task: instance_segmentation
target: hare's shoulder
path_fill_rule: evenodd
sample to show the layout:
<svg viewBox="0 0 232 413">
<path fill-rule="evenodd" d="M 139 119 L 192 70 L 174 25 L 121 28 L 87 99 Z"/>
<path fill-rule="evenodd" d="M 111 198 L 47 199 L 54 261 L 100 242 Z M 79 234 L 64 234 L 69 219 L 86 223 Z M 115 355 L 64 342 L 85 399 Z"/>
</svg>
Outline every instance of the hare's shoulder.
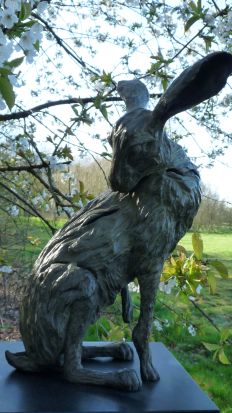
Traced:
<svg viewBox="0 0 232 413">
<path fill-rule="evenodd" d="M 118 211 L 121 207 L 120 198 L 119 194 L 110 190 L 100 195 L 92 201 L 88 203 L 85 207 L 76 213 L 64 226 L 59 232 L 59 236 L 63 236 L 73 230 L 76 232 L 79 228 L 82 233 L 83 227 L 87 227 L 88 225 L 92 224 L 100 219 L 104 218 L 105 216 L 110 215 Z"/>
<path fill-rule="evenodd" d="M 120 195 L 111 191 L 107 191 L 106 193 L 102 194 L 89 203 L 88 205 L 79 211 L 69 220 L 66 223 L 51 239 L 45 247 L 38 258 L 35 267 L 37 268 L 49 262 L 56 262 L 64 260 L 63 257 L 67 257 L 69 255 L 68 251 L 71 244 L 75 250 L 74 245 L 78 243 L 78 246 L 86 247 L 87 240 L 89 243 L 88 248 L 91 248 L 92 243 L 97 241 L 96 239 L 101 235 L 100 232 L 104 232 L 107 234 L 105 227 L 105 217 L 112 215 L 118 212 L 122 205 L 120 201 Z M 94 232 L 94 237 L 92 233 L 94 228 L 99 230 Z"/>
</svg>

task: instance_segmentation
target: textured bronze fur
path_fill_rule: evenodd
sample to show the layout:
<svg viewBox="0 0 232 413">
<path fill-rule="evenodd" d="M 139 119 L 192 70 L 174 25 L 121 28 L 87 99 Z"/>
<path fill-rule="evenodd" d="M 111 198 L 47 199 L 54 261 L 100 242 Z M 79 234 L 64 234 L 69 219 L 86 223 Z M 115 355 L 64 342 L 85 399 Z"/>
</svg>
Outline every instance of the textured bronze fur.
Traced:
<svg viewBox="0 0 232 413">
<path fill-rule="evenodd" d="M 144 88 L 144 98 L 132 101 L 131 97 L 139 81 L 119 82 L 118 90 L 125 101 L 128 111 L 117 123 L 110 137 L 113 153 L 112 166 L 109 178 L 112 189 L 102 194 L 75 215 L 54 236 L 41 253 L 34 266 L 22 304 L 20 326 L 26 353 L 13 354 L 6 352 L 7 360 L 16 368 L 27 371 L 39 371 L 48 368 L 63 368 L 65 378 L 71 382 L 103 385 L 136 392 L 142 383 L 134 370 L 125 369 L 115 372 L 101 372 L 83 368 L 82 359 L 100 355 L 130 360 L 134 354 L 127 343 L 119 343 L 101 347 L 85 348 L 82 343 L 87 327 L 97 319 L 102 308 L 113 303 L 118 293 L 122 292 L 124 320 L 129 321 L 131 310 L 127 285 L 137 277 L 140 288 L 141 300 L 140 317 L 133 331 L 132 338 L 140 359 L 141 381 L 156 381 L 159 376 L 152 363 L 149 351 L 149 334 L 152 322 L 154 301 L 164 261 L 173 250 L 180 239 L 190 227 L 200 204 L 200 188 L 198 171 L 180 146 L 168 138 L 163 129 L 165 122 L 169 117 L 218 93 L 225 84 L 227 77 L 232 71 L 232 55 L 220 51 L 204 58 L 182 73 L 169 88 L 152 112 L 145 108 L 149 96 L 145 87 L 140 81 L 138 86 Z"/>
</svg>

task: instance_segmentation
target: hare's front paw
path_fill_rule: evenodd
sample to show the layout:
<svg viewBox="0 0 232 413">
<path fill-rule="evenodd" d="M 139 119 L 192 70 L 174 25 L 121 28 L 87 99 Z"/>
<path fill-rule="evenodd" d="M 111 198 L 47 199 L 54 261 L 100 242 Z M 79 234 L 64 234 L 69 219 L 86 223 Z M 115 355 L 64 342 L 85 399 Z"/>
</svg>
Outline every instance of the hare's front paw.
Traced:
<svg viewBox="0 0 232 413">
<path fill-rule="evenodd" d="M 116 371 L 116 376 L 115 387 L 119 389 L 131 392 L 135 392 L 139 390 L 141 386 L 141 383 L 137 374 L 135 370 L 129 369 L 124 369 L 117 372 Z"/>
<path fill-rule="evenodd" d="M 149 382 L 153 382 L 158 381 L 160 377 L 158 373 L 154 367 L 150 359 L 145 363 L 141 363 L 141 373 L 142 381 Z"/>
<path fill-rule="evenodd" d="M 134 354 L 132 349 L 129 344 L 128 344 L 124 342 L 119 342 L 115 347 L 114 358 L 117 359 L 126 361 L 130 361 L 133 360 Z"/>
</svg>

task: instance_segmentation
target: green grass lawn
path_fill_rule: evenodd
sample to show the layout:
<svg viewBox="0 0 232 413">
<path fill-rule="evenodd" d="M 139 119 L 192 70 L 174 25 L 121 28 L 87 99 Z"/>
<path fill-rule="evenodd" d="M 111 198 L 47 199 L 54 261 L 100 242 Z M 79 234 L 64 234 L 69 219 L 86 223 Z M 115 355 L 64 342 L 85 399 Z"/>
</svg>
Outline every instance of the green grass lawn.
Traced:
<svg viewBox="0 0 232 413">
<path fill-rule="evenodd" d="M 204 256 L 206 257 L 215 258 L 220 260 L 227 266 L 230 276 L 232 276 L 232 233 L 201 233 L 204 246 Z M 184 246 L 188 251 L 192 251 L 192 245 L 191 240 L 192 234 L 188 232 L 179 243 Z"/>
<path fill-rule="evenodd" d="M 38 218 L 21 217 L 14 220 L 4 218 L 0 215 L 1 240 L 0 249 L 0 260 L 4 260 L 9 264 L 18 267 L 23 265 L 26 271 L 31 268 L 38 255 L 52 236 L 52 234 L 48 227 Z M 51 224 L 58 229 L 63 225 L 65 221 L 63 218 Z"/>
<path fill-rule="evenodd" d="M 202 233 L 202 237 L 204 245 L 204 251 L 208 256 L 212 256 L 216 257 L 220 259 L 228 260 L 232 260 L 232 233 Z M 187 233 L 179 243 L 182 244 L 189 250 L 193 249 L 192 248 L 191 239 L 192 233 Z"/>
</svg>

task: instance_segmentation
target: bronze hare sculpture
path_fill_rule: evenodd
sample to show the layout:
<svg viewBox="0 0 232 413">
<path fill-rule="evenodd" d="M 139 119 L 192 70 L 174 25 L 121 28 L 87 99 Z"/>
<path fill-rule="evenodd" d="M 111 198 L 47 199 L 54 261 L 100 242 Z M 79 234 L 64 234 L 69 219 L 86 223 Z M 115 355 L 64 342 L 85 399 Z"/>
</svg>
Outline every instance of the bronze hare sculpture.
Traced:
<svg viewBox="0 0 232 413">
<path fill-rule="evenodd" d="M 148 99 L 147 87 L 137 80 L 119 82 L 117 90 L 127 105 L 127 112 L 116 124 L 110 138 L 113 151 L 112 167 L 109 178 L 112 189 L 102 194 L 75 215 L 54 236 L 41 253 L 34 266 L 21 307 L 20 326 L 25 352 L 13 354 L 7 351 L 6 356 L 9 363 L 19 370 L 35 372 L 50 368 L 62 368 L 65 378 L 71 382 L 108 386 L 129 391 L 137 391 L 141 385 L 140 379 L 134 370 L 127 369 L 109 372 L 98 371 L 84 368 L 82 364 L 83 359 L 99 356 L 108 356 L 124 360 L 132 360 L 133 353 L 128 343 L 119 343 L 102 346 L 86 347 L 82 343 L 87 327 L 99 317 L 102 308 L 113 303 L 118 293 L 122 294 L 124 320 L 128 321 L 131 310 L 127 286 L 136 276 L 140 285 L 141 303 L 139 320 L 133 331 L 132 338 L 139 357 L 142 381 L 154 382 L 160 377 L 153 366 L 149 350 L 149 334 L 152 322 L 154 301 L 164 261 L 173 250 L 180 239 L 190 227 L 201 199 L 198 172 L 181 147 L 169 139 L 163 129 L 165 123 L 170 117 L 215 95 L 224 87 L 228 76 L 232 73 L 232 55 L 225 52 L 216 52 L 205 57 L 183 72 L 171 85 L 163 95 L 153 111 L 145 109 Z"/>
</svg>

